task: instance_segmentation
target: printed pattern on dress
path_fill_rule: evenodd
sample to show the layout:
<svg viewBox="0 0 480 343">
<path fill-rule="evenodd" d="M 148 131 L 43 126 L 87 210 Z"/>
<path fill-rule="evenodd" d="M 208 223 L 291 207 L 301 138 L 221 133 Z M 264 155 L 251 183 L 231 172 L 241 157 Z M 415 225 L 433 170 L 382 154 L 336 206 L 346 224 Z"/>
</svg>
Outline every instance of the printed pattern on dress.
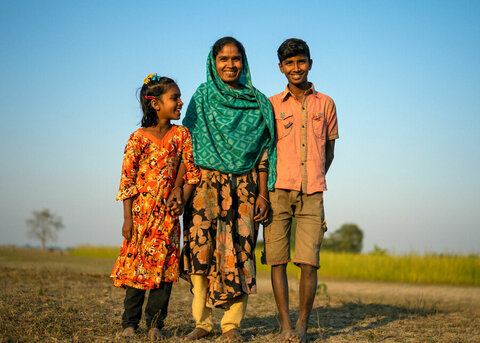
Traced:
<svg viewBox="0 0 480 343">
<path fill-rule="evenodd" d="M 116 200 L 122 200 L 133 197 L 132 213 L 134 230 L 131 241 L 124 240 L 117 260 L 111 274 L 115 286 L 120 287 L 128 286 L 139 289 L 152 289 L 159 286 L 162 281 L 173 282 L 178 281 L 179 269 L 179 254 L 180 226 L 178 216 L 166 210 L 166 201 L 173 187 L 178 169 L 179 163 L 183 160 L 187 170 L 185 179 L 188 184 L 195 184 L 199 182 L 200 176 L 200 170 L 193 164 L 192 141 L 187 128 L 180 126 L 173 126 L 160 140 L 140 129 L 132 133 L 125 148 L 120 185 Z"/>
</svg>

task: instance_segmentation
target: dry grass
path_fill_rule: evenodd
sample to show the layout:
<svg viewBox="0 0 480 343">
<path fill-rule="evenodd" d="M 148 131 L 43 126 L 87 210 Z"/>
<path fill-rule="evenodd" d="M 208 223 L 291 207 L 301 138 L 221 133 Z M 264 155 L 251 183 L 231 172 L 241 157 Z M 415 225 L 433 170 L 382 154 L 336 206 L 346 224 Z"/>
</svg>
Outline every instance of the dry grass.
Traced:
<svg viewBox="0 0 480 343">
<path fill-rule="evenodd" d="M 114 260 L 76 257 L 54 253 L 42 253 L 38 251 L 0 247 L 0 342 L 147 342 L 144 325 L 134 339 L 127 340 L 119 337 L 123 295 L 123 290 L 114 288 L 108 276 Z M 311 327 L 308 337 L 310 341 L 325 342 L 480 342 L 480 287 L 440 286 L 424 286 L 394 283 L 341 281 L 332 279 L 325 281 L 328 290 L 317 296 L 310 322 Z M 277 342 L 277 314 L 267 275 L 261 274 L 259 278 L 259 292 L 249 298 L 249 305 L 241 333 L 252 342 Z M 176 342 L 194 327 L 190 312 L 191 296 L 187 283 L 182 281 L 175 285 L 172 296 L 164 334 L 169 337 L 168 342 Z M 291 280 L 292 317 L 297 317 L 298 294 L 296 280 Z M 214 311 L 215 322 L 219 322 L 221 311 Z M 211 340 L 219 340 L 219 330 L 216 334 Z"/>
</svg>

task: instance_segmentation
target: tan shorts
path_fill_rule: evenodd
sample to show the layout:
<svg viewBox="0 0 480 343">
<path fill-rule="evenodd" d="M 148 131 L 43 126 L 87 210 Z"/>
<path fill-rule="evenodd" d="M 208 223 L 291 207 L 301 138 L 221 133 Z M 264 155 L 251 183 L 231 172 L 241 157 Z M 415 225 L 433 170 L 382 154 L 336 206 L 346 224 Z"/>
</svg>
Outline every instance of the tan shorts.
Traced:
<svg viewBox="0 0 480 343">
<path fill-rule="evenodd" d="M 298 191 L 277 189 L 269 193 L 271 205 L 269 216 L 265 223 L 264 232 L 264 236 L 265 248 L 262 262 L 269 265 L 287 264 L 290 260 L 290 234 L 293 217 L 296 222 L 295 243 L 295 257 L 293 261 L 296 264 L 308 264 L 319 268 L 319 253 L 324 234 L 327 229 L 324 217 L 323 196 L 323 192 L 307 195 Z"/>
</svg>

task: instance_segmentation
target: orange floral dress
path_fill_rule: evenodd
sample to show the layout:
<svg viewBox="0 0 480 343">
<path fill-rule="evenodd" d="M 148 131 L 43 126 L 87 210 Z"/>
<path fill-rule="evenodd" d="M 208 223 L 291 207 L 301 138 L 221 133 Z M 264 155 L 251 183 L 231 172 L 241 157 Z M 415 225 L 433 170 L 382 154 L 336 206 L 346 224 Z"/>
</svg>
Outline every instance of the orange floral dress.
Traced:
<svg viewBox="0 0 480 343">
<path fill-rule="evenodd" d="M 161 140 L 141 129 L 132 133 L 125 148 L 120 186 L 117 196 L 118 201 L 133 197 L 132 212 L 134 231 L 130 242 L 124 241 L 110 277 L 114 280 L 114 285 L 118 287 L 124 287 L 128 286 L 139 289 L 152 289 L 158 287 L 161 282 L 174 282 L 178 280 L 179 272 L 179 256 L 180 226 L 178 216 L 166 210 L 166 201 L 174 185 L 179 165 L 182 159 L 186 167 L 185 181 L 189 184 L 195 184 L 199 182 L 201 174 L 199 169 L 193 163 L 191 135 L 186 127 L 174 125 Z"/>
</svg>

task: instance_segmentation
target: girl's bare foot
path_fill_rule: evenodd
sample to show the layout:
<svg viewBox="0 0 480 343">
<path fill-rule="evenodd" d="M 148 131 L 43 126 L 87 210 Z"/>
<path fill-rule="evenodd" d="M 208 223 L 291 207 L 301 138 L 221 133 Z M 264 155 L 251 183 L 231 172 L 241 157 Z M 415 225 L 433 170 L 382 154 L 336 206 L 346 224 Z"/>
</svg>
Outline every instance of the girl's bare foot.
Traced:
<svg viewBox="0 0 480 343">
<path fill-rule="evenodd" d="M 239 333 L 237 329 L 232 329 L 228 331 L 223 333 L 222 334 L 222 338 L 223 338 L 231 342 L 244 342 L 245 340 Z"/>
<path fill-rule="evenodd" d="M 196 328 L 182 339 L 187 340 L 197 340 L 207 336 L 210 335 L 210 332 L 205 330 L 201 328 Z"/>
<path fill-rule="evenodd" d="M 133 327 L 128 327 L 124 329 L 121 335 L 123 337 L 132 337 L 134 336 L 136 332 L 135 333 L 135 328 Z"/>
<path fill-rule="evenodd" d="M 148 337 L 151 341 L 155 341 L 164 340 L 165 338 L 165 336 L 163 336 L 158 328 L 150 328 L 148 332 Z"/>
</svg>

